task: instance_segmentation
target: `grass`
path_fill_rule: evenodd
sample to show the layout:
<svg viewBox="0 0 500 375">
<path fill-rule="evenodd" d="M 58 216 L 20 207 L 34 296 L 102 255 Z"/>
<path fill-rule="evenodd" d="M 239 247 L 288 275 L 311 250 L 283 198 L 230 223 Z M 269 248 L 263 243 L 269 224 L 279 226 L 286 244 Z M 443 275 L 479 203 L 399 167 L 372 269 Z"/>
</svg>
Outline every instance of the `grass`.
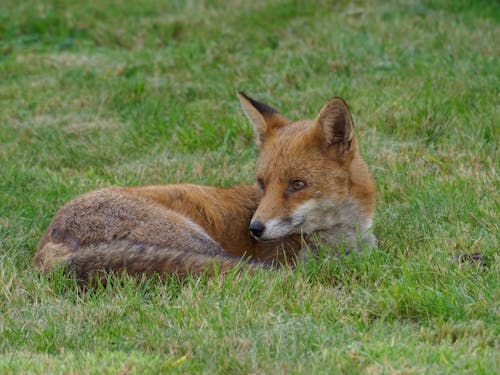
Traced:
<svg viewBox="0 0 500 375">
<path fill-rule="evenodd" d="M 499 185 L 498 174 L 500 57 L 500 7 L 493 1 L 338 1 L 168 1 L 5 1 L 0 4 L 0 373 L 358 373 L 375 374 L 448 373 L 493 374 L 499 372 Z M 251 130 L 236 101 L 235 90 L 243 90 L 294 118 L 314 117 L 329 96 L 340 95 L 350 103 L 363 153 L 379 187 L 375 231 L 380 242 L 377 253 L 323 260 L 272 273 L 165 281 L 113 277 L 111 286 L 84 293 L 61 275 L 49 280 L 29 267 L 38 241 L 59 206 L 80 193 L 103 186 L 187 182 L 224 186 L 236 183 L 253 183 L 256 151 Z M 455 262 L 454 255 L 484 253 L 486 266 Z"/>
</svg>

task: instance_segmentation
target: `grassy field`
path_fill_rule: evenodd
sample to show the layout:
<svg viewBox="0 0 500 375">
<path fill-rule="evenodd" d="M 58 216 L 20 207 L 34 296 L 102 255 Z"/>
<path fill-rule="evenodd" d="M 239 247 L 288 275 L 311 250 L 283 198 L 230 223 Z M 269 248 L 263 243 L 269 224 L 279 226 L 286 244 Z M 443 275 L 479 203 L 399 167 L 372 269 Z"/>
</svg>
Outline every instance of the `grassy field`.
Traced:
<svg viewBox="0 0 500 375">
<path fill-rule="evenodd" d="M 494 1 L 390 1 L 165 1 L 123 0 L 78 2 L 72 1 L 0 1 L 0 373 L 241 373 L 492 374 L 500 372 L 499 180 L 498 176 L 500 101 L 500 6 Z M 121 277 L 108 287 L 82 293 L 72 281 L 57 275 L 50 280 L 29 267 L 38 241 L 59 206 L 80 193 L 103 186 L 187 182 L 224 186 L 236 183 L 254 183 L 256 150 L 251 129 L 241 112 L 234 91 L 242 90 L 295 119 L 314 117 L 330 95 L 343 96 L 351 106 L 362 151 L 379 188 L 375 229 L 380 249 L 372 254 L 302 264 L 297 269 L 247 275 L 165 281 Z M 486 264 L 458 263 L 455 255 L 483 253 Z"/>
</svg>

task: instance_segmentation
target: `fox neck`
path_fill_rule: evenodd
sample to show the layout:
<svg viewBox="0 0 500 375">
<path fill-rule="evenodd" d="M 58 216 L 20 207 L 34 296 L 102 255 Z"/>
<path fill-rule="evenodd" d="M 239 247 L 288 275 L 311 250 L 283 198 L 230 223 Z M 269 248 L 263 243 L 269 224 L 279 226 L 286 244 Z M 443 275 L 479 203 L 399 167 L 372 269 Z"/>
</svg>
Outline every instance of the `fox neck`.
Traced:
<svg viewBox="0 0 500 375">
<path fill-rule="evenodd" d="M 318 200 L 312 200 L 305 203 L 297 209 L 298 212 L 303 211 L 314 212 L 314 215 L 309 216 L 302 227 L 303 233 L 309 233 L 319 231 L 326 231 L 340 224 L 353 226 L 357 226 L 362 233 L 370 228 L 372 223 L 372 218 L 362 214 L 358 205 L 352 198 L 347 198 L 345 201 L 339 204 L 328 199 Z"/>
<path fill-rule="evenodd" d="M 361 246 L 367 245 L 370 249 L 375 246 L 375 240 L 371 231 L 372 221 L 372 216 L 364 214 L 361 211 L 358 203 L 351 198 L 347 198 L 344 202 L 337 204 L 330 200 L 326 199 L 318 201 L 309 201 L 297 209 L 301 211 L 315 212 L 305 222 L 301 229 L 303 234 L 305 234 L 312 239 L 317 238 L 324 244 L 332 245 L 337 253 L 341 247 L 346 253 L 355 250 L 359 250 Z"/>
</svg>

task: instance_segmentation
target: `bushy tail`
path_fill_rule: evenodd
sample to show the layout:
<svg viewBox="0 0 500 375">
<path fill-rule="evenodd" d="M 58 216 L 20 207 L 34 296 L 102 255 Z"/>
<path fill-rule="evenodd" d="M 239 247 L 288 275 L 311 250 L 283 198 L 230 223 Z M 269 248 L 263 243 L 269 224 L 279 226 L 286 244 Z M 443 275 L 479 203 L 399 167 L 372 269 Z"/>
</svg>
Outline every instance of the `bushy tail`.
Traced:
<svg viewBox="0 0 500 375">
<path fill-rule="evenodd" d="M 168 274 L 182 276 L 189 274 L 196 275 L 204 273 L 212 273 L 216 270 L 223 272 L 235 268 L 252 270 L 271 266 L 252 260 L 245 260 L 229 255 L 212 255 L 195 252 L 188 252 L 146 243 L 137 243 L 126 241 L 117 241 L 110 243 L 102 243 L 79 248 L 75 251 L 68 244 L 48 242 L 38 251 L 34 261 L 34 266 L 40 269 L 47 274 L 51 273 L 55 268 L 63 267 L 65 271 L 74 276 L 79 280 L 85 282 L 95 276 L 101 277 L 110 272 L 116 273 L 141 274 L 148 276 L 155 274 Z"/>
</svg>

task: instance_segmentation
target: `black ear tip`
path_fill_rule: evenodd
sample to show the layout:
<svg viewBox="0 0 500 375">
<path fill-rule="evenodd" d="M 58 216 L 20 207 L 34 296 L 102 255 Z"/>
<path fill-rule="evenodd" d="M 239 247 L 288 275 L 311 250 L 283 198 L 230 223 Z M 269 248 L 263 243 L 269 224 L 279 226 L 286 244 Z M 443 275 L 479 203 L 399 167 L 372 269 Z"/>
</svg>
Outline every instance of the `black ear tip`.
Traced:
<svg viewBox="0 0 500 375">
<path fill-rule="evenodd" d="M 238 94 L 251 103 L 254 108 L 258 110 L 261 114 L 265 116 L 268 115 L 272 115 L 278 113 L 275 109 L 252 98 L 240 91 L 239 90 Z"/>
<path fill-rule="evenodd" d="M 238 95 L 243 97 L 248 100 L 250 99 L 243 91 L 239 91 L 238 89 L 237 93 Z"/>
</svg>

